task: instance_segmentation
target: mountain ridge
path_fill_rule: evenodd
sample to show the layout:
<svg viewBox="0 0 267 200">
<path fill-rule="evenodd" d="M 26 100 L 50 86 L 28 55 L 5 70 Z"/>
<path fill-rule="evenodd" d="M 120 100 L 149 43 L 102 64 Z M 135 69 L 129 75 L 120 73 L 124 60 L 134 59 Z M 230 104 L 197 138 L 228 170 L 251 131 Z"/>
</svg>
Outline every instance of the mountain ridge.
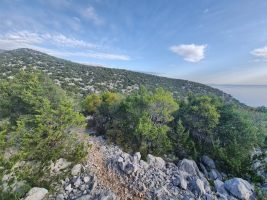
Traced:
<svg viewBox="0 0 267 200">
<path fill-rule="evenodd" d="M 125 93 L 129 93 L 138 89 L 142 85 L 146 86 L 149 89 L 154 89 L 157 87 L 162 87 L 172 92 L 176 98 L 183 98 L 190 93 L 204 95 L 202 94 L 219 96 L 227 102 L 232 102 L 242 107 L 246 107 L 246 106 L 230 95 L 225 93 L 220 90 L 201 83 L 180 79 L 169 78 L 146 73 L 132 71 L 123 69 L 111 68 L 82 64 L 52 56 L 42 52 L 26 48 L 16 49 L 0 53 L 0 67 L 2 72 L 0 75 L 0 79 L 8 78 L 12 78 L 12 75 L 21 69 L 25 69 L 30 67 L 44 71 L 54 80 L 56 84 L 61 85 L 62 88 L 84 95 L 95 92 L 100 92 L 106 90 L 110 90 Z"/>
</svg>

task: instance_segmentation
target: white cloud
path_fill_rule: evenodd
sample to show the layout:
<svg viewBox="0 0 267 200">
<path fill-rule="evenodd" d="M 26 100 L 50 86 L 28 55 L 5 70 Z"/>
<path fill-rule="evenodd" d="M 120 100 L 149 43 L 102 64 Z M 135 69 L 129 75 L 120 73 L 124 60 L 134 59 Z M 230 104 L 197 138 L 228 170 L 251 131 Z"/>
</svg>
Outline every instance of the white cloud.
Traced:
<svg viewBox="0 0 267 200">
<path fill-rule="evenodd" d="M 95 9 L 91 6 L 87 7 L 85 10 L 81 10 L 81 16 L 85 19 L 91 21 L 95 24 L 98 25 L 102 25 L 104 23 L 103 19 L 99 17 L 95 11 Z"/>
<path fill-rule="evenodd" d="M 68 37 L 60 33 L 59 34 L 41 33 L 37 33 L 25 31 L 20 31 L 18 32 L 11 32 L 4 35 L 0 35 L 0 47 L 6 49 L 13 49 L 15 48 L 24 47 L 28 45 L 33 45 L 44 43 L 51 43 L 58 46 L 64 46 L 80 48 L 98 48 L 98 45 L 93 44 L 86 42 L 82 40 L 78 40 L 73 38 Z"/>
<path fill-rule="evenodd" d="M 65 58 L 74 56 L 84 58 L 91 58 L 107 60 L 120 60 L 124 61 L 131 60 L 129 56 L 122 54 L 116 54 L 105 52 L 99 52 L 100 48 L 103 51 L 103 47 L 83 41 L 84 40 L 78 40 L 74 38 L 70 38 L 60 33 L 59 34 L 41 33 L 37 33 L 25 31 L 21 31 L 19 32 L 14 32 L 8 33 L 4 35 L 0 35 L 0 49 L 4 49 L 9 50 L 19 48 L 30 48 L 41 51 L 47 53 L 51 55 Z M 69 47 L 72 49 L 68 51 L 63 51 L 55 50 L 61 47 Z M 43 45 L 48 46 L 52 46 L 49 48 L 44 48 Z"/>
<path fill-rule="evenodd" d="M 261 58 L 265 60 L 267 59 L 267 46 L 266 46 L 262 48 L 259 48 L 255 49 L 249 53 L 251 53 L 251 54 L 257 57 Z"/>
<path fill-rule="evenodd" d="M 170 47 L 170 50 L 174 53 L 178 55 L 183 57 L 185 61 L 192 62 L 198 62 L 205 58 L 205 50 L 207 47 L 207 45 L 203 45 L 187 44 L 182 44 L 180 45 L 175 45 Z"/>
<path fill-rule="evenodd" d="M 63 45 L 61 46 L 66 46 L 82 48 L 97 48 L 98 46 L 94 44 L 89 43 L 82 40 L 78 40 L 73 38 L 66 37 L 65 35 L 61 34 L 45 34 L 41 37 L 45 40 L 51 40 L 53 43 Z"/>
</svg>

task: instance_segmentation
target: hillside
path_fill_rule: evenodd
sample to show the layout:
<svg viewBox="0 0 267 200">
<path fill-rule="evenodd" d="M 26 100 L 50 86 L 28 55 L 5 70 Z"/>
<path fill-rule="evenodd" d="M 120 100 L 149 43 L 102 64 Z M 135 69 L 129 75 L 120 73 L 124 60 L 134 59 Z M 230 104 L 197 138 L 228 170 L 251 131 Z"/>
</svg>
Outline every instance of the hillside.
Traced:
<svg viewBox="0 0 267 200">
<path fill-rule="evenodd" d="M 228 102 L 234 102 L 240 105 L 245 106 L 229 95 L 219 90 L 206 85 L 185 80 L 168 78 L 120 69 L 114 69 L 80 64 L 61 59 L 33 50 L 23 48 L 25 49 L 18 49 L 4 52 L 0 54 L 0 67 L 1 71 L 0 75 L 0 79 L 11 78 L 19 69 L 24 68 L 31 67 L 35 69 L 39 69 L 45 72 L 53 79 L 56 84 L 61 85 L 62 88 L 76 93 L 85 94 L 107 90 L 117 91 L 124 93 L 128 93 L 139 88 L 140 85 L 144 85 L 149 89 L 154 89 L 157 87 L 162 87 L 172 92 L 175 97 L 182 98 L 186 96 L 191 92 L 195 94 L 211 94 L 222 97 L 224 99 Z"/>
<path fill-rule="evenodd" d="M 18 70 L 20 65 L 15 68 L 19 73 L 12 71 L 0 81 L 0 199 L 6 200 L 13 199 L 37 200 L 92 199 L 102 200 L 107 199 L 203 199 L 265 199 L 265 195 L 267 179 L 266 174 L 266 152 L 263 148 L 266 135 L 254 122 L 246 117 L 246 113 L 239 108 L 208 96 L 187 96 L 186 100 L 177 102 L 172 93 L 161 88 L 149 91 L 143 87 L 135 93 L 125 95 L 114 92 L 105 92 L 98 94 L 90 94 L 82 100 L 80 109 L 76 105 L 81 99 L 74 100 L 70 95 L 55 84 L 46 74 L 39 71 Z M 22 59 L 35 59 L 28 57 L 9 57 L 14 61 Z M 86 122 L 89 130 L 85 128 Z M 22 69 L 26 66 L 23 62 Z"/>
</svg>

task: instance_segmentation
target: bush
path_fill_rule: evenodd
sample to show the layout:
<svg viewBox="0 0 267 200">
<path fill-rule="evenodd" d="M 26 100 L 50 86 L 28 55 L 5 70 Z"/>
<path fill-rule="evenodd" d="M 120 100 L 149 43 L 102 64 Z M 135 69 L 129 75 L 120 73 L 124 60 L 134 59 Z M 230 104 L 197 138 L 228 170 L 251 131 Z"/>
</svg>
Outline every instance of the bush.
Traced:
<svg viewBox="0 0 267 200">
<path fill-rule="evenodd" d="M 254 147 L 263 145 L 266 134 L 243 110 L 230 104 L 224 104 L 222 100 L 211 96 L 198 96 L 190 95 L 185 100 L 178 102 L 173 98 L 171 93 L 160 88 L 150 93 L 146 88 L 141 87 L 139 91 L 122 98 L 113 98 L 114 94 L 111 93 L 101 94 L 93 99 L 101 99 L 101 104 L 97 106 L 94 114 L 97 128 L 99 133 L 105 135 L 109 140 L 118 144 L 128 151 L 133 152 L 140 151 L 145 156 L 150 153 L 157 155 L 172 154 L 180 158 L 189 157 L 196 159 L 204 154 L 206 154 L 220 161 L 220 166 L 226 171 L 235 175 L 246 175 L 250 174 L 252 177 L 250 166 L 251 159 L 250 155 Z"/>
<path fill-rule="evenodd" d="M 104 134 L 112 141 L 122 145 L 125 148 L 131 151 L 140 151 L 144 154 L 153 153 L 160 156 L 170 150 L 171 145 L 168 137 L 168 133 L 170 129 L 168 125 L 173 119 L 172 113 L 178 109 L 178 103 L 175 101 L 170 93 L 162 89 L 158 89 L 153 93 L 149 93 L 144 87 L 141 90 L 134 94 L 130 95 L 125 98 L 119 98 L 110 93 L 105 93 L 101 95 L 102 103 L 97 110 L 95 116 L 97 127 L 100 133 Z"/>
<path fill-rule="evenodd" d="M 262 135 L 264 134 L 262 130 L 255 125 L 252 120 L 239 109 L 231 105 L 223 105 L 219 110 L 221 116 L 220 121 L 216 129 L 216 142 L 215 149 L 218 155 L 227 165 L 229 170 L 235 174 L 242 175 L 250 170 L 251 162 L 251 153 L 255 147 L 259 146 L 263 143 L 263 139 Z"/>
<path fill-rule="evenodd" d="M 198 143 L 201 143 L 204 147 L 206 143 L 210 144 L 212 141 L 214 134 L 214 130 L 218 124 L 219 122 L 220 115 L 215 104 L 214 105 L 213 100 L 211 97 L 207 96 L 196 96 L 190 95 L 187 100 L 182 103 L 181 108 L 179 112 L 178 117 L 181 118 L 186 129 L 190 134 L 192 139 Z"/>
<path fill-rule="evenodd" d="M 75 135 L 70 132 L 75 127 L 84 125 L 84 117 L 76 111 L 70 98 L 66 95 L 64 91 L 55 85 L 51 80 L 41 73 L 25 72 L 21 72 L 15 76 L 13 80 L 0 81 L 0 96 L 1 100 L 0 105 L 0 152 L 3 153 L 7 147 L 12 147 L 17 150 L 16 154 L 11 157 L 7 162 L 2 156 L 0 160 L 5 166 L 5 170 L 10 170 L 14 164 L 20 161 L 32 162 L 41 167 L 28 169 L 28 168 L 15 170 L 16 178 L 23 177 L 32 186 L 45 184 L 49 186 L 49 179 L 43 181 L 42 177 L 44 174 L 42 170 L 46 168 L 50 163 L 50 161 L 54 161 L 62 157 L 72 161 L 77 161 L 83 158 L 87 152 L 87 146 Z"/>
</svg>

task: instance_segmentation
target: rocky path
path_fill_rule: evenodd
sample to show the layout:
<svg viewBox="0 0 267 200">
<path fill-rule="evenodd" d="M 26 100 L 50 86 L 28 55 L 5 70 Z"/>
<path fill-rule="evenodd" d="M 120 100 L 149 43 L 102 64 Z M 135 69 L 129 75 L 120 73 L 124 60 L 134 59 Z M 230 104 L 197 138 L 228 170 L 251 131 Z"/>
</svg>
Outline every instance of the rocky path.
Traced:
<svg viewBox="0 0 267 200">
<path fill-rule="evenodd" d="M 91 170 L 97 178 L 100 184 L 104 186 L 109 190 L 113 192 L 116 195 L 117 199 L 125 200 L 127 199 L 140 200 L 145 198 L 142 198 L 142 193 L 137 194 L 130 189 L 125 183 L 121 182 L 119 178 L 118 179 L 118 174 L 111 169 L 107 167 L 106 162 L 105 162 L 107 159 L 107 155 L 103 155 L 103 148 L 105 148 L 105 146 L 103 146 L 103 141 L 99 138 L 94 137 L 90 137 L 90 142 L 92 146 L 92 147 L 88 156 L 87 161 L 87 165 Z"/>
</svg>

